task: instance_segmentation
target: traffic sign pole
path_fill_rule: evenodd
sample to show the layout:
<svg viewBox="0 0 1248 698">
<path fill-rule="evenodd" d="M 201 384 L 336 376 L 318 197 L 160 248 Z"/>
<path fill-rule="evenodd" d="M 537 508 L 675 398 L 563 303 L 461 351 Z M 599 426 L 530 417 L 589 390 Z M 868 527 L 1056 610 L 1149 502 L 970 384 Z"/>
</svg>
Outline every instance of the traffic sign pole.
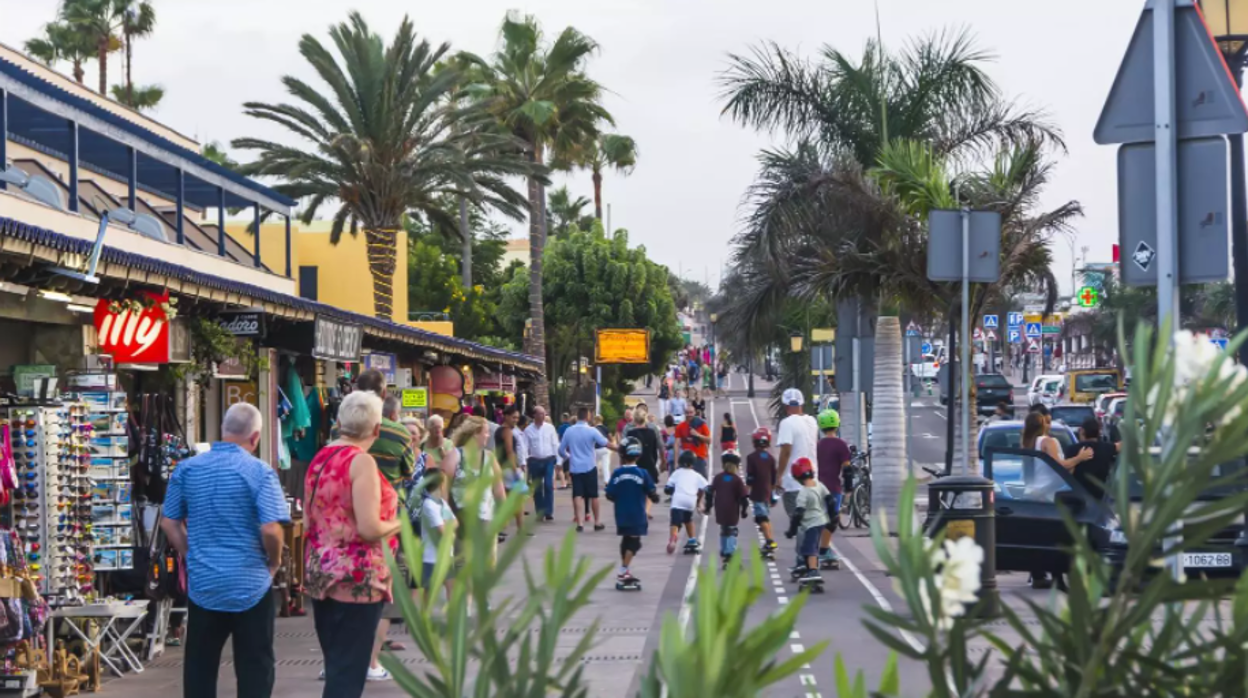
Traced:
<svg viewBox="0 0 1248 698">
<path fill-rule="evenodd" d="M 1163 327 L 1168 319 L 1172 327 L 1177 326 L 1179 315 L 1177 286 L 1179 265 L 1177 232 L 1178 224 L 1177 197 L 1177 139 L 1175 125 L 1176 97 L 1175 74 L 1175 0 L 1153 0 L 1155 157 L 1156 161 L 1156 213 L 1158 326 Z M 1178 554 L 1172 553 L 1166 564 L 1175 580 L 1182 582 L 1183 571 Z M 1166 546 L 1171 549 L 1181 542 L 1181 523 L 1177 522 L 1167 533 Z"/>
<path fill-rule="evenodd" d="M 971 475 L 971 449 L 972 445 L 969 416 L 970 407 L 969 403 L 970 363 L 969 352 L 971 341 L 970 333 L 969 282 L 970 256 L 970 212 L 968 208 L 963 208 L 962 213 L 962 300 L 961 371 L 962 381 L 960 413 L 963 441 L 963 476 Z"/>
</svg>

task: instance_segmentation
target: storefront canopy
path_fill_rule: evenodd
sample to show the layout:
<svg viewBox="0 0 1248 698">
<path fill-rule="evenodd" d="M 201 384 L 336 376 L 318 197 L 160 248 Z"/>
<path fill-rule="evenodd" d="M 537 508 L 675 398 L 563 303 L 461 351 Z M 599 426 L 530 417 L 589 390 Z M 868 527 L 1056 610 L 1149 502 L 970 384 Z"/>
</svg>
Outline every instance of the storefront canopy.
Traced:
<svg viewBox="0 0 1248 698">
<path fill-rule="evenodd" d="M 537 357 L 487 346 L 339 309 L 332 306 L 198 271 L 157 259 L 120 250 L 106 245 L 102 251 L 97 272 L 99 278 L 169 290 L 175 294 L 212 301 L 233 306 L 263 308 L 266 313 L 296 321 L 314 322 L 317 316 L 332 318 L 337 321 L 361 326 L 367 335 L 424 349 L 429 349 L 479 362 L 495 364 L 520 372 L 535 374 L 543 372 L 543 361 Z M 27 266 L 37 263 L 55 266 L 73 266 L 74 262 L 91 253 L 92 242 L 75 238 L 0 216 L 0 253 L 24 258 Z M 73 291 L 89 295 L 93 289 L 86 287 Z"/>
</svg>

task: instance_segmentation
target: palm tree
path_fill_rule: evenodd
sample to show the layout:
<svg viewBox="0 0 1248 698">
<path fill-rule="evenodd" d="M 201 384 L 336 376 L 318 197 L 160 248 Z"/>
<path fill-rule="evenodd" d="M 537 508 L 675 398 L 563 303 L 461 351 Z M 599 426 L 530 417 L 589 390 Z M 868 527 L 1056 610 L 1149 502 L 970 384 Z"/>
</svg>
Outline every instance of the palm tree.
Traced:
<svg viewBox="0 0 1248 698">
<path fill-rule="evenodd" d="M 157 87 L 142 88 L 144 94 L 136 96 L 132 75 L 133 44 L 135 39 L 150 36 L 154 31 L 156 20 L 154 8 L 148 0 L 114 0 L 115 4 L 122 6 L 123 12 L 121 31 L 124 44 L 125 72 L 125 99 L 118 98 L 114 89 L 115 98 L 133 108 L 140 109 L 154 107 L 163 95 L 163 90 Z"/>
<path fill-rule="evenodd" d="M 132 0 L 65 0 L 61 10 L 63 20 L 79 29 L 90 39 L 95 48 L 99 73 L 98 92 L 102 95 L 108 95 L 107 66 L 108 54 L 121 48 L 120 34 L 132 4 Z"/>
<path fill-rule="evenodd" d="M 358 12 L 352 12 L 346 22 L 331 27 L 329 34 L 337 56 L 311 34 L 301 37 L 300 52 L 325 84 L 324 91 L 289 75 L 282 82 L 297 102 L 276 104 L 246 103 L 246 114 L 278 124 L 313 146 L 307 149 L 253 137 L 233 140 L 234 148 L 259 151 L 257 160 L 242 167 L 245 174 L 283 178 L 277 190 L 306 202 L 300 218 L 310 224 L 323 204 L 333 199 L 338 205 L 331 227 L 331 242 L 337 243 L 345 231 L 354 236 L 363 228 L 373 284 L 375 316 L 393 320 L 392 285 L 396 262 L 396 240 L 405 216 L 413 213 L 451 230 L 457 223 L 441 204 L 441 196 L 463 196 L 476 205 L 489 206 L 517 220 L 523 216 L 524 197 L 505 182 L 506 177 L 541 175 L 519 153 L 519 143 L 508 135 L 477 128 L 492 121 L 492 115 L 474 106 L 459 108 L 450 100 L 461 77 L 452 69 L 435 70 L 436 63 L 450 52 L 447 43 L 432 48 L 428 41 L 418 41 L 410 18 L 403 19 L 389 45 L 371 30 Z"/>
<path fill-rule="evenodd" d="M 598 47 L 595 41 L 568 26 L 550 43 L 546 43 L 536 18 L 509 13 L 502 25 L 498 50 L 487 61 L 465 53 L 465 58 L 480 68 L 482 82 L 468 89 L 509 131 L 523 141 L 526 152 L 535 166 L 544 166 L 548 154 L 572 152 L 598 137 L 600 124 L 613 122 L 611 115 L 600 103 L 603 88 L 585 74 L 585 64 Z M 530 237 L 530 282 L 529 297 L 532 325 L 527 350 L 534 355 L 546 358 L 545 323 L 542 293 L 542 260 L 545 244 L 545 197 L 541 182 L 533 175 L 528 182 Z M 544 374 L 538 378 L 535 389 L 538 404 L 549 404 L 549 385 Z M 559 369 L 548 364 L 546 374 Z"/>
<path fill-rule="evenodd" d="M 588 198 L 581 196 L 574 198 L 566 186 L 550 191 L 548 205 L 548 222 L 551 223 L 549 232 L 557 238 L 563 236 L 574 226 L 583 231 L 589 230 L 592 226 L 593 218 L 584 214 L 584 209 L 592 203 Z"/>
<path fill-rule="evenodd" d="M 638 152 L 634 138 L 617 134 L 601 134 L 598 138 L 590 141 L 571 152 L 560 155 L 553 164 L 556 169 L 566 169 L 581 168 L 590 170 L 594 189 L 595 218 L 603 221 L 602 189 L 603 171 L 610 167 L 626 175 L 630 174 L 636 164 Z"/>
<path fill-rule="evenodd" d="M 136 110 L 145 110 L 157 108 L 165 93 L 163 88 L 159 85 L 140 86 L 128 85 L 112 85 L 111 90 L 112 97 L 118 102 Z"/>
<path fill-rule="evenodd" d="M 50 67 L 61 61 L 69 62 L 72 67 L 72 76 L 81 85 L 85 78 L 84 63 L 95 55 L 95 47 L 89 38 L 75 26 L 61 21 L 44 25 L 43 36 L 27 40 L 24 45 L 25 51 L 37 60 Z"/>
</svg>

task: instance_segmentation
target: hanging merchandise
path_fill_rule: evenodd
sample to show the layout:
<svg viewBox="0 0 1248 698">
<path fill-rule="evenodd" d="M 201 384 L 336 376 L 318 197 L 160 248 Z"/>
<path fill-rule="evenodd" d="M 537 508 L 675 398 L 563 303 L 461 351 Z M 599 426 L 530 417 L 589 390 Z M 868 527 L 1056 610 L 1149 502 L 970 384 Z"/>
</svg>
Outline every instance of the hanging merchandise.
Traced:
<svg viewBox="0 0 1248 698">
<path fill-rule="evenodd" d="M 100 572 L 130 569 L 134 566 L 134 543 L 130 465 L 131 444 L 127 424 L 128 419 L 127 398 L 125 392 L 103 391 L 78 392 L 77 397 L 87 405 L 87 421 L 92 429 L 88 475 L 91 483 L 89 507 L 95 569 Z M 78 377 L 71 377 L 71 384 Z M 115 384 L 115 380 L 104 382 Z"/>
</svg>

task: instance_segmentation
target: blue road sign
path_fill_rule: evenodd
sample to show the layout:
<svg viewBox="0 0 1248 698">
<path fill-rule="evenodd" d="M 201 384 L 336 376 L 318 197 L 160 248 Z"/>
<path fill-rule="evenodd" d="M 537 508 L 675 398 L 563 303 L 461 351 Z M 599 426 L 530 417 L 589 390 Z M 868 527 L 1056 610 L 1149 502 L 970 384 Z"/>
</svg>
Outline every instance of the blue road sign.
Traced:
<svg viewBox="0 0 1248 698">
<path fill-rule="evenodd" d="M 919 330 L 909 329 L 905 332 L 907 337 L 916 337 L 921 336 Z"/>
<path fill-rule="evenodd" d="M 1224 338 L 1211 338 L 1210 341 L 1216 345 L 1220 350 L 1225 350 L 1228 344 L 1228 339 Z"/>
<path fill-rule="evenodd" d="M 1042 335 L 1042 328 L 1040 323 L 1026 323 L 1025 333 L 1028 338 L 1040 338 Z"/>
<path fill-rule="evenodd" d="M 1014 344 L 1022 344 L 1022 333 L 1020 329 L 1016 328 L 1012 328 L 1008 330 L 1008 342 Z"/>
<path fill-rule="evenodd" d="M 995 329 L 999 327 L 999 316 L 994 314 L 983 316 L 983 327 L 986 329 Z"/>
<path fill-rule="evenodd" d="M 1024 314 L 1020 312 L 1011 312 L 1007 314 L 1008 326 L 1012 328 L 1017 327 L 1021 327 L 1024 323 Z"/>
<path fill-rule="evenodd" d="M 932 354 L 932 344 L 924 342 L 921 346 L 921 354 Z M 1224 342 L 1223 347 L 1226 346 Z"/>
</svg>

